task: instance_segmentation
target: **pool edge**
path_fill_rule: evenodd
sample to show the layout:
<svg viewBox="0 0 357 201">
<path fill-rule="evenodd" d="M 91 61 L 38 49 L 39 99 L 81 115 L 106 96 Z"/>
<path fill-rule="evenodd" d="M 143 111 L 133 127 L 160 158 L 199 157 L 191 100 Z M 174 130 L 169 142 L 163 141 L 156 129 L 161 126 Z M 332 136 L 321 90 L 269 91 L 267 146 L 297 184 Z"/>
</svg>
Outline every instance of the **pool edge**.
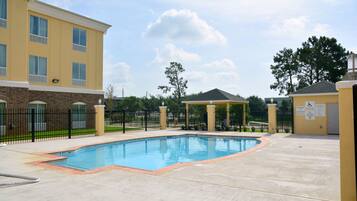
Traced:
<svg viewBox="0 0 357 201">
<path fill-rule="evenodd" d="M 143 169 L 124 166 L 116 165 L 112 165 L 98 168 L 91 170 L 81 170 L 69 167 L 59 166 L 48 163 L 50 162 L 64 159 L 67 157 L 53 155 L 60 152 L 68 152 L 78 150 L 78 149 L 90 146 L 107 144 L 116 142 L 134 140 L 138 140 L 143 139 L 150 138 L 169 137 L 167 136 L 152 136 L 140 137 L 131 139 L 115 140 L 101 143 L 97 143 L 73 147 L 62 151 L 58 151 L 36 154 L 48 159 L 29 162 L 29 164 L 41 167 L 47 169 L 54 170 L 77 175 L 92 174 L 104 171 L 115 170 L 121 170 L 131 172 L 141 173 L 153 175 L 160 175 L 168 172 L 175 169 L 182 167 L 192 166 L 196 164 L 207 164 L 229 159 L 242 157 L 250 154 L 266 146 L 269 142 L 269 138 L 264 136 L 247 136 L 225 135 L 203 134 L 180 134 L 178 135 L 169 135 L 171 136 L 194 135 L 212 136 L 235 137 L 250 138 L 254 138 L 260 141 L 260 143 L 253 147 L 241 152 L 217 158 L 205 160 L 190 162 L 184 162 L 178 163 L 156 170 L 147 170 Z"/>
</svg>

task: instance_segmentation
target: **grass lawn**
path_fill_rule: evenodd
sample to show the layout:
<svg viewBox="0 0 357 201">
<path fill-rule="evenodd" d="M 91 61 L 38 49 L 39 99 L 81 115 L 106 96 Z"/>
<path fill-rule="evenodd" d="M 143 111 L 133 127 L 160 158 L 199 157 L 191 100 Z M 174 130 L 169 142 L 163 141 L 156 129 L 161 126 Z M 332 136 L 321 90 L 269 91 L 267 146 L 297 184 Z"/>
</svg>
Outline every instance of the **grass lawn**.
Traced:
<svg viewBox="0 0 357 201">
<path fill-rule="evenodd" d="M 68 137 L 68 130 L 56 130 L 54 131 L 39 131 L 35 132 L 35 140 L 38 139 L 50 138 L 63 137 Z M 28 133 L 19 135 L 19 134 L 8 135 L 4 136 L 0 136 L 0 142 L 19 141 L 26 140 L 30 140 L 32 139 L 31 132 Z M 71 135 L 74 136 L 93 134 L 94 134 L 96 130 L 94 129 L 74 129 L 71 131 Z M 107 133 L 112 132 L 116 132 L 123 131 L 123 127 L 111 126 L 106 126 L 105 128 L 105 132 Z M 125 130 L 127 131 L 138 130 L 142 130 L 142 128 L 126 128 Z"/>
</svg>

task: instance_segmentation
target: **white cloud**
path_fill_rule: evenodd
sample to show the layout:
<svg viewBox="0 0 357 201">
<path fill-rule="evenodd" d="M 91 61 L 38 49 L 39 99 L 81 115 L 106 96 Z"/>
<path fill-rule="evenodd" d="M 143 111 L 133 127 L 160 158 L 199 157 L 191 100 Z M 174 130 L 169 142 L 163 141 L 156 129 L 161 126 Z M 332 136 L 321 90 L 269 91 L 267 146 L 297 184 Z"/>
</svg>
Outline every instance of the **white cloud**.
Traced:
<svg viewBox="0 0 357 201">
<path fill-rule="evenodd" d="M 209 43 L 216 44 L 226 44 L 226 38 L 217 30 L 208 24 L 207 22 L 200 18 L 198 16 L 195 12 L 188 10 L 180 10 L 172 9 L 166 11 L 154 22 L 149 24 L 145 33 L 144 32 L 145 36 L 155 38 L 163 38 L 167 39 L 171 41 L 180 41 L 190 43 L 196 43 L 205 44 Z"/>
<path fill-rule="evenodd" d="M 225 20 L 234 21 L 241 21 L 245 22 L 253 20 L 254 21 L 259 20 L 269 20 L 278 18 L 282 19 L 283 18 L 290 17 L 296 15 L 306 15 L 309 13 L 316 12 L 313 8 L 320 8 L 324 6 L 328 6 L 331 7 L 337 4 L 342 4 L 349 0 L 172 0 L 169 2 L 173 2 L 177 4 L 182 7 L 188 7 L 197 10 L 201 13 L 201 12 L 205 12 L 211 15 L 224 17 Z M 168 2 L 165 0 L 160 0 L 163 2 Z"/>
<path fill-rule="evenodd" d="M 152 63 L 159 64 L 166 64 L 169 62 L 173 61 L 185 63 L 186 62 L 197 62 L 201 60 L 201 59 L 200 55 L 196 54 L 197 53 L 188 52 L 181 48 L 176 47 L 174 44 L 169 43 L 164 46 L 164 47 L 160 49 L 160 48 L 155 49 L 156 53 L 156 56 Z"/>
<path fill-rule="evenodd" d="M 203 91 L 218 87 L 224 90 L 237 91 L 239 87 L 238 83 L 239 79 L 238 69 L 234 62 L 230 59 L 224 58 L 224 59 L 212 61 L 213 62 L 203 64 L 198 66 L 194 68 L 187 69 L 187 71 L 184 76 L 189 82 L 191 92 Z"/>
<path fill-rule="evenodd" d="M 331 31 L 331 29 L 330 25 L 326 24 L 316 24 L 314 28 L 313 29 L 312 35 L 313 33 L 313 35 L 322 36 L 326 36 L 330 35 Z"/>
<path fill-rule="evenodd" d="M 305 38 L 309 36 L 314 35 L 318 36 L 327 35 L 331 32 L 330 27 L 328 24 L 323 24 L 319 23 L 315 24 L 311 22 L 309 18 L 305 16 L 300 16 L 298 17 L 285 19 L 279 22 L 275 23 L 272 24 L 268 31 L 267 30 L 268 35 L 278 38 L 293 38 L 291 39 L 300 38 Z"/>
<path fill-rule="evenodd" d="M 113 61 L 112 57 L 105 54 L 104 63 L 104 78 L 105 84 L 104 82 L 104 87 L 108 86 L 110 84 L 114 86 L 114 90 L 116 94 L 120 93 L 120 92 L 123 87 L 127 87 L 130 86 L 132 77 L 131 74 L 131 66 L 124 62 L 117 62 Z"/>
<path fill-rule="evenodd" d="M 203 65 L 203 68 L 206 70 L 222 71 L 232 71 L 236 70 L 236 67 L 233 61 L 225 58 L 225 59 L 213 61 L 214 62 L 208 63 Z"/>
</svg>

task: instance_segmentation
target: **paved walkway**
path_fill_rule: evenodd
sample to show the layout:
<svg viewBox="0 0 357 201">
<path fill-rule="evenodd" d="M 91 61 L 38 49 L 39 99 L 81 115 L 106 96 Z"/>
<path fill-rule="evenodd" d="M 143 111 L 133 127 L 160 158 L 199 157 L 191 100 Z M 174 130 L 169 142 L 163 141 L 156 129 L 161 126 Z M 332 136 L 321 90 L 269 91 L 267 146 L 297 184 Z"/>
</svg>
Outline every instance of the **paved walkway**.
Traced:
<svg viewBox="0 0 357 201">
<path fill-rule="evenodd" d="M 115 133 L 99 137 L 91 137 L 68 140 L 61 140 L 11 145 L 0 148 L 0 173 L 9 173 L 27 175 L 41 178 L 40 183 L 4 188 L 0 188 L 0 199 L 8 201 L 18 200 L 35 201 L 66 201 L 81 200 L 90 201 L 101 200 L 169 201 L 173 200 L 186 201 L 226 201 L 230 200 L 239 201 L 301 201 L 322 200 L 339 201 L 339 140 L 336 136 L 318 137 L 277 134 L 269 137 L 270 143 L 266 146 L 249 155 L 205 164 L 200 164 L 178 168 L 158 176 L 119 170 L 113 170 L 85 175 L 74 175 L 58 171 L 46 169 L 28 164 L 28 162 L 44 159 L 36 153 L 58 151 L 77 146 L 122 139 L 128 139 L 150 135 L 169 135 L 183 134 L 178 131 L 154 131 L 150 132 L 133 132 L 125 134 Z M 0 184 L 10 180 L 0 177 Z"/>
</svg>

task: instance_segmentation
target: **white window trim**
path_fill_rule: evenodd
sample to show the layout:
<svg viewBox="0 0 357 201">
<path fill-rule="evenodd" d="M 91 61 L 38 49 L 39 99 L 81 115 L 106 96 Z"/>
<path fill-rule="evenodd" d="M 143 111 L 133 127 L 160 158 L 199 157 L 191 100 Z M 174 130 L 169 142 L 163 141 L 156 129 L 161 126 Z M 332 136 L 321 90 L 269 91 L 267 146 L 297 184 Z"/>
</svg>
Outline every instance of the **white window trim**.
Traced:
<svg viewBox="0 0 357 201">
<path fill-rule="evenodd" d="M 76 102 L 71 105 L 88 105 L 86 103 L 82 102 Z"/>
<path fill-rule="evenodd" d="M 27 104 L 36 104 L 47 105 L 47 103 L 42 101 L 32 101 Z"/>
<path fill-rule="evenodd" d="M 74 79 L 74 78 L 71 80 L 78 81 L 82 81 L 86 82 L 86 79 Z"/>
<path fill-rule="evenodd" d="M 78 44 L 72 42 L 72 45 L 81 47 L 86 48 L 88 47 L 86 46 L 85 46 Z"/>
<path fill-rule="evenodd" d="M 36 34 L 30 33 L 30 36 L 38 37 L 44 39 L 48 40 L 48 35 L 47 37 L 45 36 L 38 35 Z"/>
</svg>

